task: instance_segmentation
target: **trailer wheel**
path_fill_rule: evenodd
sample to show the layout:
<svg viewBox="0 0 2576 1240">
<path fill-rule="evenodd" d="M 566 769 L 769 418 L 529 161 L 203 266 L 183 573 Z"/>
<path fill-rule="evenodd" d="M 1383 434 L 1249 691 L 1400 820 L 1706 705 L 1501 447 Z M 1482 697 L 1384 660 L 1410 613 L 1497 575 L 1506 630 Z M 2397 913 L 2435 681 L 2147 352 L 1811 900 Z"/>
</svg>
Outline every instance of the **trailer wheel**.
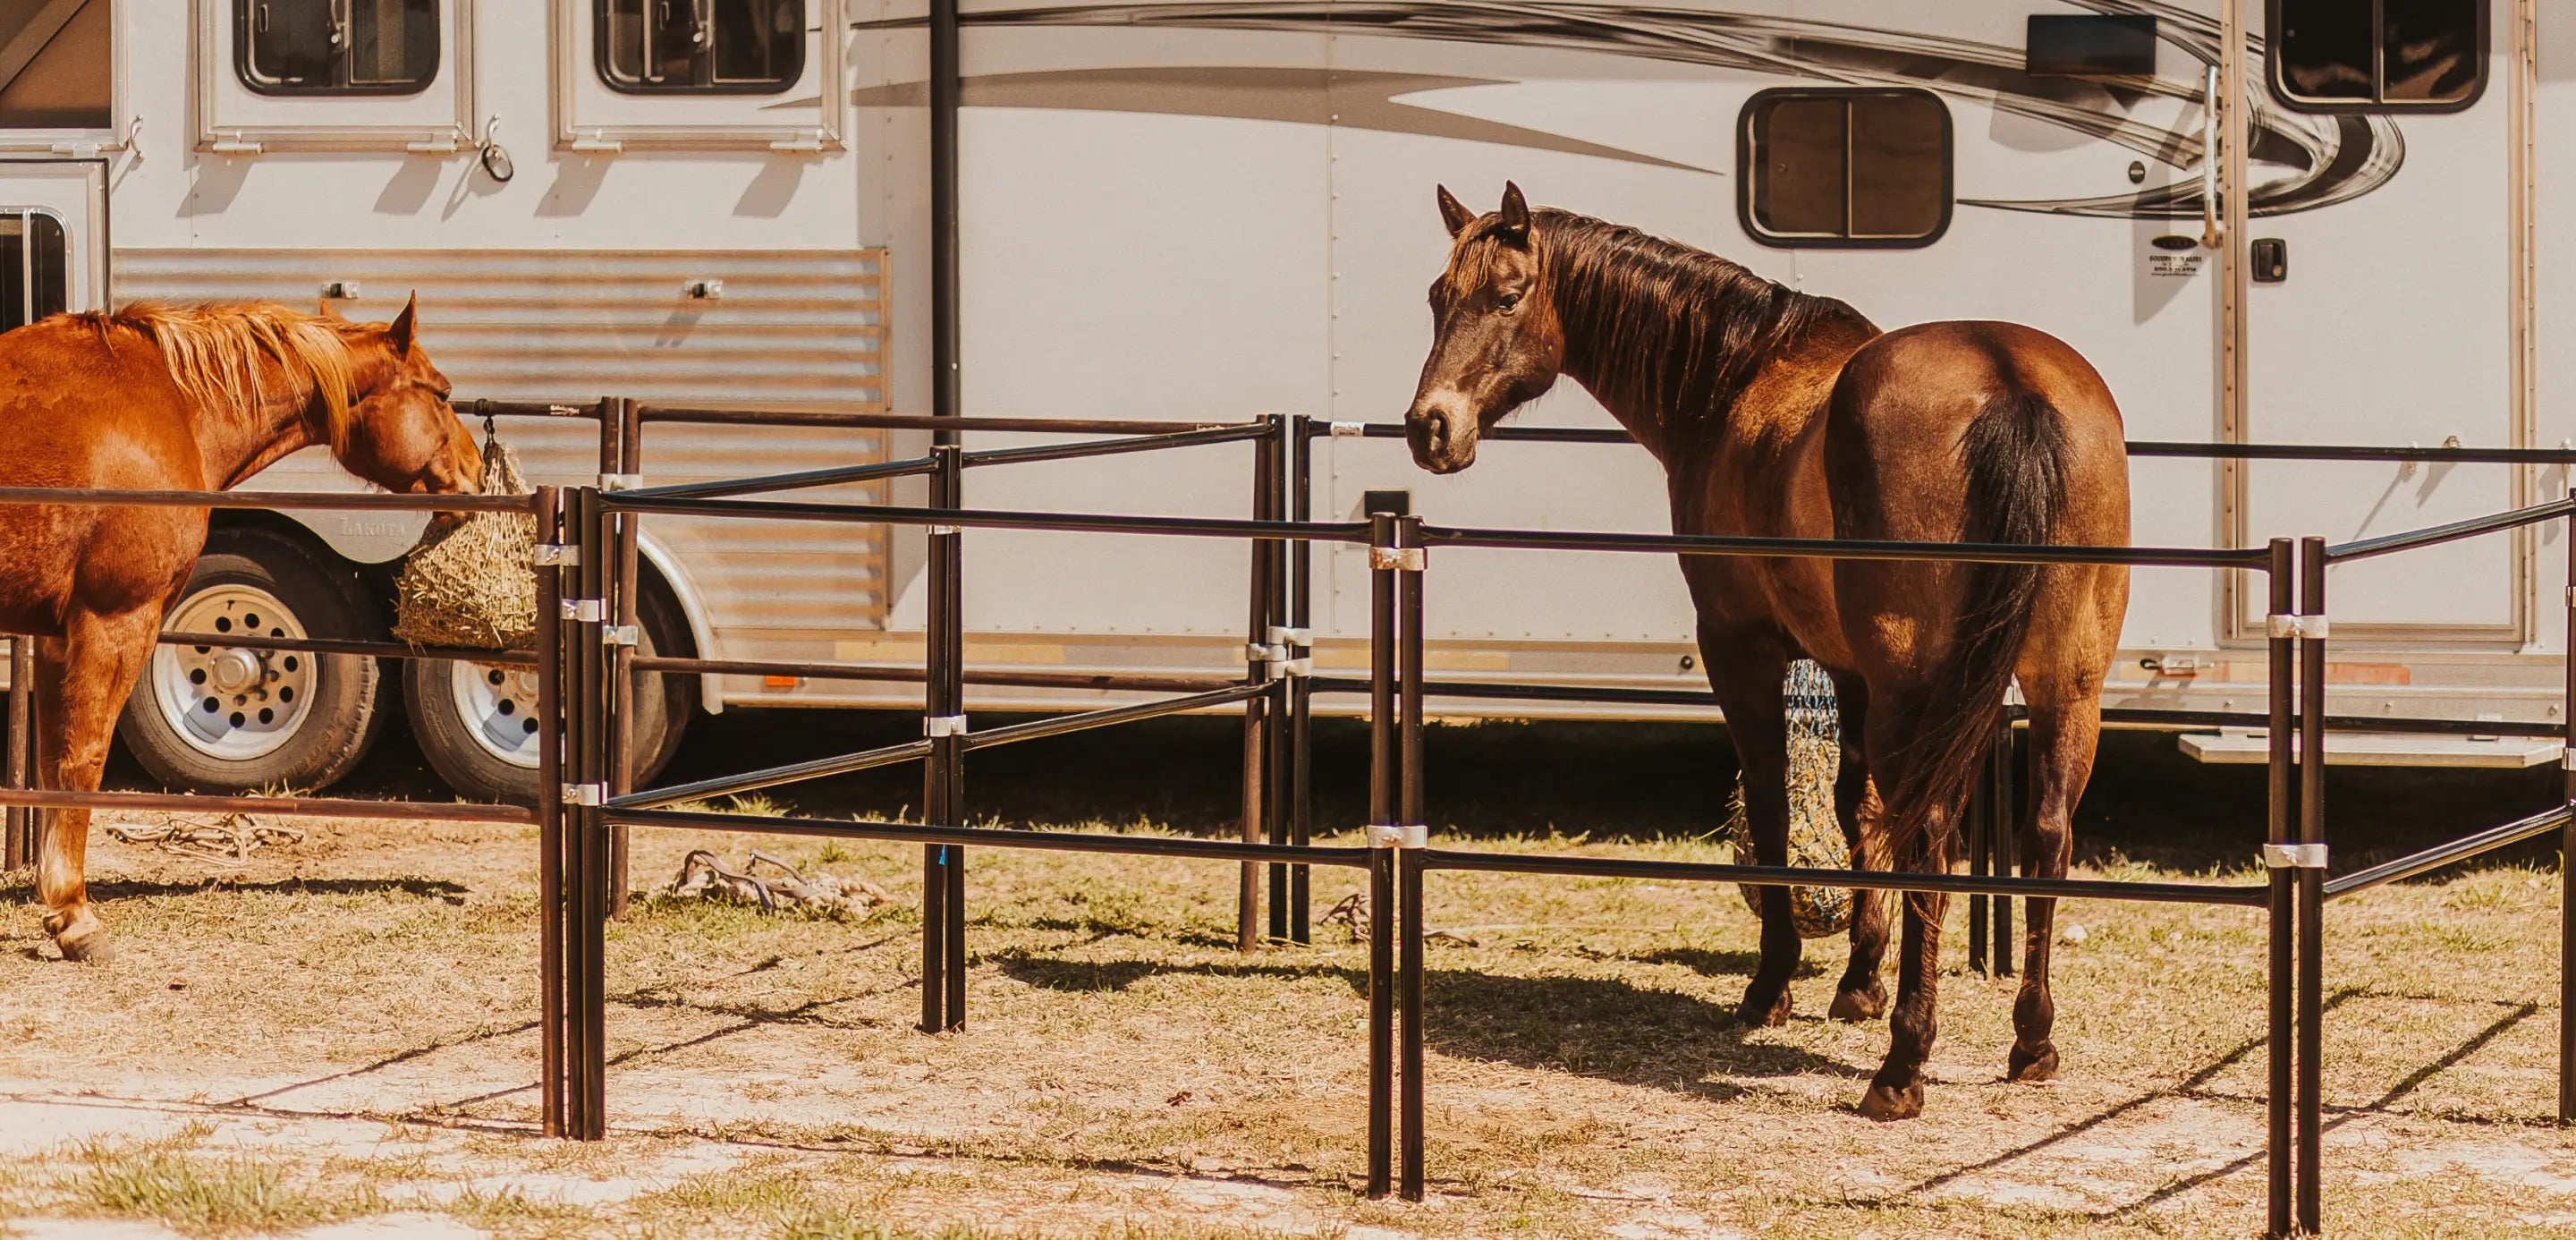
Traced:
<svg viewBox="0 0 2576 1240">
<path fill-rule="evenodd" d="M 428 764 L 461 796 L 478 801 L 532 803 L 537 789 L 538 683 L 534 668 L 440 660 L 408 660 L 403 673 L 404 702 L 415 740 Z M 635 773 L 639 783 L 658 773 L 675 750 L 697 698 L 695 677 L 640 673 L 634 698 Z M 686 646 L 685 624 L 672 636 L 677 611 L 648 589 L 641 600 L 639 653 Z"/>
<path fill-rule="evenodd" d="M 381 727 L 378 662 L 373 658 L 288 651 L 163 645 L 156 647 L 121 713 L 118 735 L 145 770 L 164 785 L 213 793 L 284 787 L 306 792 L 326 788 L 346 774 L 371 749 Z M 385 631 L 376 606 L 350 571 L 294 535 L 255 526 L 212 530 L 186 588 L 165 617 L 164 631 L 237 632 L 262 636 L 382 640 Z"/>
</svg>

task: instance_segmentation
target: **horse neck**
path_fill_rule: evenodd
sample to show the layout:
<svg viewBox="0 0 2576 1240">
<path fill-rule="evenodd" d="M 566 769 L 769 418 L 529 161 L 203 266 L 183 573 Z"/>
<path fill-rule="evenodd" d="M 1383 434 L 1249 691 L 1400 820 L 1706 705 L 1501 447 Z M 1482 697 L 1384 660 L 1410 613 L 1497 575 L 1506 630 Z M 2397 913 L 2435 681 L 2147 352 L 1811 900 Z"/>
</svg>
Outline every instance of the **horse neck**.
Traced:
<svg viewBox="0 0 2576 1240">
<path fill-rule="evenodd" d="M 207 479 L 218 488 L 230 488 L 296 451 L 324 441 L 316 432 L 319 394 L 301 395 L 277 363 L 268 360 L 262 387 L 271 394 L 245 415 L 218 409 L 198 409 L 192 425 Z"/>
<path fill-rule="evenodd" d="M 1543 246 L 1542 261 L 1564 339 L 1560 372 L 1581 384 L 1636 440 L 1668 465 L 1692 443 L 1723 432 L 1743 388 L 1783 346 L 1783 336 L 1770 329 L 1780 315 L 1794 311 L 1769 282 L 1744 272 L 1741 279 L 1725 278 L 1730 267 L 1714 257 L 1632 251 L 1614 258 L 1600 241 L 1572 235 L 1584 225 L 1559 223 L 1535 231 Z M 1614 263 L 1636 269 L 1659 264 L 1679 268 L 1645 281 L 1612 269 Z"/>
</svg>

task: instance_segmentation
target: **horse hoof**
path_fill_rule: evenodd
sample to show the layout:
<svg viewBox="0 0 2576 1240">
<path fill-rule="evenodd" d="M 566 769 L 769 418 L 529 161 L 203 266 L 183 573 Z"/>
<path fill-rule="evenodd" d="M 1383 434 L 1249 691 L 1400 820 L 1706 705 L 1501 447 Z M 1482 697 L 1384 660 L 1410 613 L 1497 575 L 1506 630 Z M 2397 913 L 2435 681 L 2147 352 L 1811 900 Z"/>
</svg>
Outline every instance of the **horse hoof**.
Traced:
<svg viewBox="0 0 2576 1240">
<path fill-rule="evenodd" d="M 1885 994 L 1882 986 L 1874 981 L 1866 990 L 1842 990 L 1837 993 L 1829 1010 L 1830 1019 L 1845 1022 L 1865 1022 L 1880 1018 L 1884 1014 Z"/>
<path fill-rule="evenodd" d="M 65 961 L 97 965 L 113 964 L 116 954 L 112 936 L 103 928 L 94 925 L 86 930 L 78 933 L 57 936 L 56 943 Z"/>
<path fill-rule="evenodd" d="M 1873 1084 L 1861 1099 L 1858 1109 L 1863 1116 L 1875 1121 L 1886 1122 L 1917 1118 L 1923 1110 L 1924 1089 L 1919 1081 L 1900 1090 L 1886 1086 Z"/>
<path fill-rule="evenodd" d="M 1749 992 L 1737 1009 L 1737 1018 L 1745 1025 L 1755 1027 L 1778 1027 L 1786 1024 L 1793 1009 L 1793 996 L 1787 989 L 1783 988 L 1776 998 L 1766 1002 Z"/>
<path fill-rule="evenodd" d="M 2034 1083 L 2048 1081 L 2056 1075 L 2059 1065 L 2059 1055 L 2052 1043 L 2043 1043 L 2037 1053 L 2026 1052 L 2019 1044 L 2014 1045 L 2008 1056 L 2008 1078 L 2014 1081 Z"/>
</svg>

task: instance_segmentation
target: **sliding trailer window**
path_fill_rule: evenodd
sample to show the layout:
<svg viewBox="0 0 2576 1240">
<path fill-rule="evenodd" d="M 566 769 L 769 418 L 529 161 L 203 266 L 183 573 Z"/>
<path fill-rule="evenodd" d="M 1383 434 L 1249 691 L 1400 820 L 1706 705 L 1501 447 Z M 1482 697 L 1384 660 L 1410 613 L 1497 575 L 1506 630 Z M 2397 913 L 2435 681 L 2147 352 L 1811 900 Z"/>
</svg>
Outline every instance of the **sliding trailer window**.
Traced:
<svg viewBox="0 0 2576 1240">
<path fill-rule="evenodd" d="M 2482 93 L 2487 77 L 2489 20 L 2487 0 L 2269 0 L 2267 64 L 2272 94 L 2293 110 L 2330 113 L 2445 112 L 2469 108 Z"/>
<path fill-rule="evenodd" d="M 1745 232 L 1763 244 L 1780 247 L 1907 248 L 1931 245 L 1948 227 L 1953 203 L 1953 133 L 1945 104 L 1929 91 L 1902 88 L 1842 89 L 1781 88 L 1759 92 L 1744 106 L 1738 136 L 1738 208 Z"/>
<path fill-rule="evenodd" d="M 803 0 L 597 0 L 595 41 L 598 73 L 607 86 L 624 93 L 682 93 L 771 94 L 788 90 L 803 76 L 807 28 Z"/>
<path fill-rule="evenodd" d="M 425 90 L 437 75 L 440 56 L 438 0 L 235 0 L 234 65 L 241 84 L 257 94 L 278 96 L 411 95 Z"/>
<path fill-rule="evenodd" d="M 69 238 L 62 220 L 47 210 L 23 208 L 0 208 L 0 332 L 18 327 L 69 308 L 70 260 Z"/>
</svg>

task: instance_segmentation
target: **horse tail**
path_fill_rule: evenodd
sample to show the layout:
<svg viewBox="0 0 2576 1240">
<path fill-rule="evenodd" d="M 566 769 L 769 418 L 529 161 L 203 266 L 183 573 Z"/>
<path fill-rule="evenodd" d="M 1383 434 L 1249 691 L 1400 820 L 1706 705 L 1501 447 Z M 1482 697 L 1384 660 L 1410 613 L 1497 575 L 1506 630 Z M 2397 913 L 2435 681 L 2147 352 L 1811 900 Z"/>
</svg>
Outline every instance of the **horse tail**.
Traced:
<svg viewBox="0 0 2576 1240">
<path fill-rule="evenodd" d="M 2028 629 L 2045 565 L 1974 563 L 1963 566 L 1966 583 L 1946 675 L 1939 677 L 1907 750 L 1891 811 L 1891 837 L 1901 856 L 1905 844 L 1923 842 L 1935 809 L 1956 812 L 1963 803 L 1992 738 L 1994 714 L 2011 681 Z M 2063 417 L 2043 394 L 2023 390 L 1996 395 L 1968 424 L 1961 447 L 1966 477 L 1963 541 L 2012 544 L 2052 543 L 2065 501 L 2070 447 Z"/>
</svg>

